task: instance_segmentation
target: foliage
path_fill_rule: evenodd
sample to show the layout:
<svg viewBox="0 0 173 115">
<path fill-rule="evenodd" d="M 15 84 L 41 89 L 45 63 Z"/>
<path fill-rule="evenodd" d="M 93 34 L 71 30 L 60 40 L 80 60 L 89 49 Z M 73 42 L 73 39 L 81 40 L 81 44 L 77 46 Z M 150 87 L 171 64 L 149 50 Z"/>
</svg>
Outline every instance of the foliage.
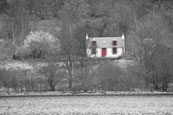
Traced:
<svg viewBox="0 0 173 115">
<path fill-rule="evenodd" d="M 12 90 L 12 91 L 16 92 L 20 89 L 22 92 L 24 89 L 23 90 L 25 83 L 24 81 L 26 80 L 22 77 L 20 77 L 20 76 L 22 72 L 23 71 L 18 71 L 9 69 L 9 70 L 1 68 L 0 71 L 1 76 L 0 77 L 1 82 L 2 86 L 6 88 L 8 93 L 10 90 L 11 88 Z"/>
<path fill-rule="evenodd" d="M 80 57 L 86 57 L 86 36 L 88 32 L 88 29 L 83 25 L 79 25 L 75 30 L 74 34 L 75 42 L 76 46 L 75 44 L 77 50 L 79 51 L 75 52 L 75 56 L 76 55 Z"/>
<path fill-rule="evenodd" d="M 97 71 L 96 77 L 97 75 L 98 84 L 102 89 L 109 90 L 115 90 L 121 87 L 117 86 L 121 84 L 120 79 L 123 74 L 123 70 L 118 66 L 111 63 L 104 63 L 100 65 L 99 66 L 96 71 Z"/>
<path fill-rule="evenodd" d="M 134 48 L 132 52 L 135 58 L 139 63 L 140 67 L 141 70 L 137 72 L 141 73 L 148 85 L 151 83 L 154 85 L 154 89 L 159 89 L 159 87 L 163 87 L 163 90 L 167 90 L 171 77 L 171 72 L 172 58 L 172 54 L 169 52 L 173 49 L 172 48 L 169 42 L 170 42 L 170 38 L 171 34 L 167 25 L 168 25 L 160 14 L 155 12 L 152 12 L 144 17 L 142 21 L 137 25 L 136 30 L 132 32 L 131 37 L 130 35 L 131 41 L 133 38 L 134 44 L 130 44 Z M 158 84 L 162 83 L 162 86 L 158 86 L 160 85 Z M 141 72 L 145 70 L 145 73 Z"/>
<path fill-rule="evenodd" d="M 83 58 L 83 60 L 81 57 L 81 59 L 77 61 L 74 65 L 74 78 L 77 80 L 75 81 L 79 81 L 76 83 L 81 85 L 77 85 L 81 87 L 79 88 L 86 91 L 88 91 L 86 90 L 93 89 L 94 84 L 93 83 L 94 75 L 93 70 L 95 63 L 94 65 L 94 60 L 90 59 Z"/>
<path fill-rule="evenodd" d="M 3 61 L 11 58 L 12 56 L 12 52 L 13 54 L 14 50 L 10 41 L 8 40 L 3 40 L 1 41 L 0 50 L 0 60 Z"/>
<path fill-rule="evenodd" d="M 6 0 L 0 0 L 0 13 L 7 13 L 8 3 Z"/>
<path fill-rule="evenodd" d="M 49 55 L 57 54 L 60 50 L 60 43 L 59 39 L 58 39 L 54 37 L 50 34 L 42 31 L 38 32 L 34 32 L 36 33 L 31 32 L 24 41 L 23 49 L 24 48 L 26 48 L 32 50 L 30 51 L 35 51 L 37 53 L 42 53 L 37 55 L 42 55 L 39 57 L 44 58 L 44 56 Z"/>
<path fill-rule="evenodd" d="M 66 79 L 66 72 L 63 68 L 59 67 L 59 65 L 52 62 L 48 62 L 48 65 L 40 69 L 40 73 L 43 74 L 43 75 L 47 81 L 51 89 L 51 91 L 55 91 L 55 87 L 57 84 L 58 83 L 65 79 Z"/>
</svg>

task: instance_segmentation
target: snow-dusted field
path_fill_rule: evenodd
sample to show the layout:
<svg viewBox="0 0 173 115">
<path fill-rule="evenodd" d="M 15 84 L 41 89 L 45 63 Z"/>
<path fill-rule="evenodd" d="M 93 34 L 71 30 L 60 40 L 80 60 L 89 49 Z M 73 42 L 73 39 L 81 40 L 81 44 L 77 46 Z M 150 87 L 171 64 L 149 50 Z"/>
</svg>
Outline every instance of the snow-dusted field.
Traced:
<svg viewBox="0 0 173 115">
<path fill-rule="evenodd" d="M 2 114 L 7 115 L 173 115 L 173 97 L 169 96 L 66 96 L 64 97 L 60 96 L 58 97 L 16 97 L 0 98 L 0 115 Z"/>
</svg>

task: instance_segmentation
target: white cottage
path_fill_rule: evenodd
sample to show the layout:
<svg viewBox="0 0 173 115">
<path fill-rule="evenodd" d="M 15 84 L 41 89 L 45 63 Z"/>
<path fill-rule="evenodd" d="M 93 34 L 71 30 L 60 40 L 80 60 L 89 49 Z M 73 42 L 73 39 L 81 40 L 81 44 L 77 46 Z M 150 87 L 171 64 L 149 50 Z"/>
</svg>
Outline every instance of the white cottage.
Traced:
<svg viewBox="0 0 173 115">
<path fill-rule="evenodd" d="M 87 34 L 86 38 L 87 48 L 87 56 L 90 57 L 94 57 L 99 58 L 103 57 L 108 58 L 117 58 L 122 57 L 122 56 L 125 52 L 125 38 L 123 34 L 121 37 L 89 37 Z"/>
</svg>

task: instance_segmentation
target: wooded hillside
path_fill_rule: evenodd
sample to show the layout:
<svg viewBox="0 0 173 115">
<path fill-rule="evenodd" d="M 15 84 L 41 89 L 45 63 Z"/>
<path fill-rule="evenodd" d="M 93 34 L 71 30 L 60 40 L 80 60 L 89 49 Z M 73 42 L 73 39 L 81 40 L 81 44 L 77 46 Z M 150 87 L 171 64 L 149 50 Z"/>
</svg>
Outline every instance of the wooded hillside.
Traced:
<svg viewBox="0 0 173 115">
<path fill-rule="evenodd" d="M 0 3 L 0 38 L 7 40 L 11 42 L 15 40 L 15 44 L 21 46 L 29 33 L 41 30 L 48 32 L 57 38 L 61 39 L 61 45 L 64 41 L 66 45 L 70 45 L 65 41 L 70 41 L 69 39 L 76 41 L 78 45 L 77 49 L 81 48 L 85 50 L 84 39 L 87 32 L 91 36 L 119 36 L 125 34 L 127 38 L 126 42 L 127 50 L 130 55 L 134 54 L 134 49 L 138 47 L 140 39 L 154 39 L 159 37 L 157 36 L 164 36 L 159 39 L 167 46 L 172 46 L 173 42 L 172 43 L 173 21 L 173 0 L 105 0 L 52 0 L 1 0 Z M 11 58 L 11 56 L 14 51 L 6 51 L 10 49 L 15 49 L 13 45 L 10 45 L 1 45 L 1 54 L 4 58 L 8 58 L 9 54 Z M 163 35 L 158 35 L 157 33 L 161 34 Z M 3 54 L 7 54 L 7 56 Z"/>
</svg>

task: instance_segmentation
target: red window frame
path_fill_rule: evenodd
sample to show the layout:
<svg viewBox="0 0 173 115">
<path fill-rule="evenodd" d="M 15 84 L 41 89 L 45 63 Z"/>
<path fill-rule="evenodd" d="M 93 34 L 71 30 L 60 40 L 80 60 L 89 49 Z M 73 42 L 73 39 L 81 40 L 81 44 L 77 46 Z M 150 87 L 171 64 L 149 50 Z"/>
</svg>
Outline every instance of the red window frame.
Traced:
<svg viewBox="0 0 173 115">
<path fill-rule="evenodd" d="M 115 46 L 117 45 L 117 41 L 112 41 L 112 45 Z"/>
<path fill-rule="evenodd" d="M 96 48 L 92 48 L 91 51 L 91 53 L 95 55 L 96 53 Z"/>
<path fill-rule="evenodd" d="M 92 41 L 92 46 L 96 46 L 96 41 Z"/>
<path fill-rule="evenodd" d="M 112 47 L 112 52 L 113 54 L 117 54 L 117 48 L 115 46 L 113 49 Z"/>
</svg>

